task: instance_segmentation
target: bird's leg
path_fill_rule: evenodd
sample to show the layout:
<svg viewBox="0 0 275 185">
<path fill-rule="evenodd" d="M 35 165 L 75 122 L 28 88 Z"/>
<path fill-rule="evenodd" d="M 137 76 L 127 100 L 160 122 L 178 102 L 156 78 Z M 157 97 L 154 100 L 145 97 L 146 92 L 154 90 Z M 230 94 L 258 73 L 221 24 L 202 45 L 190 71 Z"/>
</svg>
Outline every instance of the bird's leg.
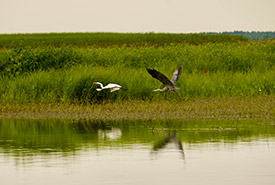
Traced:
<svg viewBox="0 0 275 185">
<path fill-rule="evenodd" d="M 182 100 L 182 99 L 176 91 L 169 91 L 171 92 L 181 100 Z"/>
</svg>

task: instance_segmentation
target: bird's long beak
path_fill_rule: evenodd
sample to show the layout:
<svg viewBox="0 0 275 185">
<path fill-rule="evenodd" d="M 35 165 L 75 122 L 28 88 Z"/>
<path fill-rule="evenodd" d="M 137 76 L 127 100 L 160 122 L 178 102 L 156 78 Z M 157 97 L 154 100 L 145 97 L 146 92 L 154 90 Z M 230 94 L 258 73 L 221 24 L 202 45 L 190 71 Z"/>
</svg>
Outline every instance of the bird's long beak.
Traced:
<svg viewBox="0 0 275 185">
<path fill-rule="evenodd" d="M 97 82 L 93 82 L 93 84 L 97 84 Z"/>
</svg>

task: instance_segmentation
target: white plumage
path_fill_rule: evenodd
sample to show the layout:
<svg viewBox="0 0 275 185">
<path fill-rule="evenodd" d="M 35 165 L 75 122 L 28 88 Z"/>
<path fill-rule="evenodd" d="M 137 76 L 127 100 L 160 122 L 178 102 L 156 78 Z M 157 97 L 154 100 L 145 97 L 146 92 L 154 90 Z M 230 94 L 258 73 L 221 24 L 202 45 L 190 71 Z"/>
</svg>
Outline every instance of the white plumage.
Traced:
<svg viewBox="0 0 275 185">
<path fill-rule="evenodd" d="M 102 83 L 98 82 L 94 82 L 93 84 L 97 84 L 100 85 L 100 88 L 95 89 L 98 91 L 100 91 L 104 89 L 110 89 L 110 92 L 114 92 L 115 91 L 120 90 L 121 86 L 117 84 L 109 83 L 109 84 L 105 86 L 104 87 Z"/>
</svg>

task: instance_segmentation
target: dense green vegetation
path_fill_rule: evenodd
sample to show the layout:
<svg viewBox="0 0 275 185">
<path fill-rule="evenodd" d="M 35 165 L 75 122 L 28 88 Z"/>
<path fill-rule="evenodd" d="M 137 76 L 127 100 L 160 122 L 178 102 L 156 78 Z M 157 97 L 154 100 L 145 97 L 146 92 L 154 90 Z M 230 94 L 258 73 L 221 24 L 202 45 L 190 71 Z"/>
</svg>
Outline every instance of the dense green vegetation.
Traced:
<svg viewBox="0 0 275 185">
<path fill-rule="evenodd" d="M 213 35 L 193 34 L 175 34 L 153 33 L 144 33 L 146 34 L 138 33 L 135 34 L 131 33 L 81 33 L 51 33 L 47 34 L 0 34 L 0 48 L 12 49 L 13 48 L 30 48 L 53 47 L 61 47 L 68 46 L 81 48 L 86 47 L 94 47 L 96 48 L 101 47 L 124 46 L 139 47 L 162 46 L 166 46 L 178 44 L 188 44 L 197 45 L 207 43 L 230 43 L 238 41 L 247 41 L 248 39 L 242 36 L 237 37 L 233 37 L 229 35 L 223 35 L 217 36 Z"/>
<path fill-rule="evenodd" d="M 154 68 L 162 72 L 170 78 L 180 62 L 184 60 L 182 74 L 177 86 L 181 88 L 178 92 L 182 98 L 199 97 L 233 97 L 256 96 L 275 96 L 275 40 L 249 41 L 241 36 L 190 34 L 130 34 L 108 33 L 63 33 L 61 34 L 6 34 L 0 35 L 0 103 L 39 102 L 49 103 L 53 102 L 70 103 L 74 102 L 80 103 L 97 102 L 105 99 L 112 100 L 138 99 L 147 100 L 158 100 L 176 97 L 168 92 L 160 93 L 150 91 L 163 85 L 152 77 L 146 72 L 146 67 Z M 107 90 L 99 92 L 95 91 L 96 86 L 91 83 L 98 80 L 104 84 L 117 83 L 128 89 L 111 93 Z"/>
</svg>

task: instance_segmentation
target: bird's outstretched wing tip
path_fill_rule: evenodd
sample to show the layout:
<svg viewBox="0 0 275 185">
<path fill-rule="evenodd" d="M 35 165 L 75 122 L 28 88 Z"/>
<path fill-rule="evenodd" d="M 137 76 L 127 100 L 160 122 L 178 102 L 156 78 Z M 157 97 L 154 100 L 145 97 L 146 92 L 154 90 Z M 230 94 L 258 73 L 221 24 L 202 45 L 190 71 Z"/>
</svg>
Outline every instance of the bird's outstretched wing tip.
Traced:
<svg viewBox="0 0 275 185">
<path fill-rule="evenodd" d="M 147 68 L 146 69 L 149 74 L 155 73 L 153 72 L 157 71 L 155 69 Z"/>
</svg>

